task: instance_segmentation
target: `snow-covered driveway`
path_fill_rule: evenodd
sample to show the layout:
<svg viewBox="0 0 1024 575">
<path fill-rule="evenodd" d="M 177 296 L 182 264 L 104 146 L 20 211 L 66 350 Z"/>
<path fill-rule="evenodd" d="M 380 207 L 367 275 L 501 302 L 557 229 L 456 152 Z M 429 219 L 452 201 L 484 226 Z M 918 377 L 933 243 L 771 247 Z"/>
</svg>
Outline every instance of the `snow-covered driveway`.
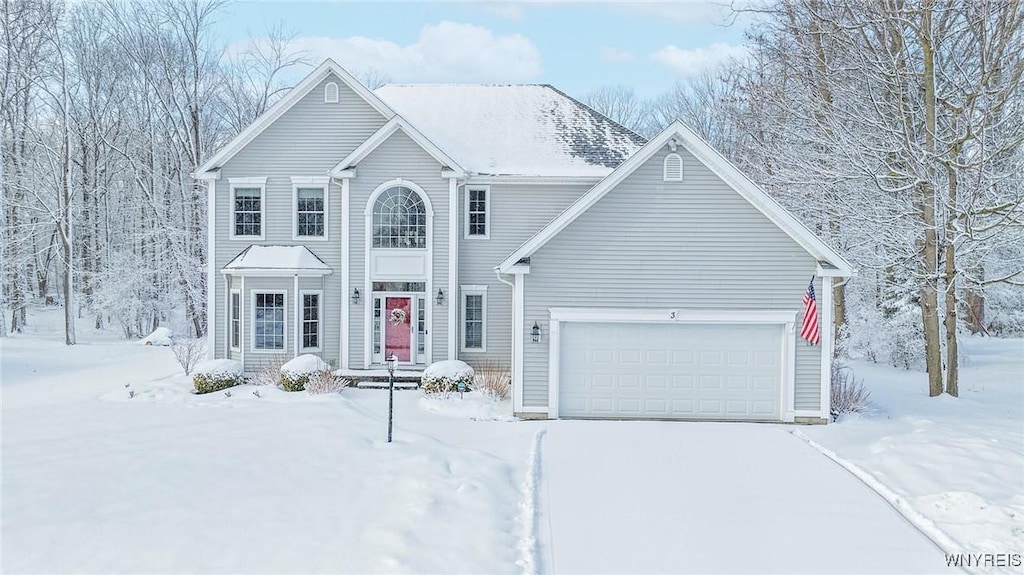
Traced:
<svg viewBox="0 0 1024 575">
<path fill-rule="evenodd" d="M 864 484 L 781 426 L 761 424 L 551 421 L 543 441 L 539 524 L 542 561 L 552 573 L 647 572 L 814 572 L 898 573 L 946 571 L 944 554 Z"/>
</svg>

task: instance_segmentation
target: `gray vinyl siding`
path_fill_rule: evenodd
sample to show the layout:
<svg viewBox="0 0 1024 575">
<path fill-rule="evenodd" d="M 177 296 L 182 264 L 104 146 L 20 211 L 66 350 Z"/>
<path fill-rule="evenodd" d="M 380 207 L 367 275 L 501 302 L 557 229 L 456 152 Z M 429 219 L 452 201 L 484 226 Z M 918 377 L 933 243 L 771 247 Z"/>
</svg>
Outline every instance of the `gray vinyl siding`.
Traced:
<svg viewBox="0 0 1024 575">
<path fill-rule="evenodd" d="M 438 287 L 447 291 L 449 224 L 449 179 L 441 177 L 441 164 L 432 157 L 402 131 L 398 131 L 382 143 L 356 166 L 356 177 L 350 181 L 350 238 L 351 270 L 350 281 L 352 287 L 357 287 L 362 294 L 360 304 L 350 306 L 350 323 L 349 360 L 351 368 L 363 367 L 365 348 L 365 322 L 372 305 L 372 295 L 365 290 L 366 272 L 366 209 L 370 196 L 381 184 L 399 178 L 416 184 L 426 193 L 433 210 L 432 229 L 432 293 L 426 294 L 426 304 L 432 308 L 431 324 L 428 328 L 432 343 L 432 357 L 435 362 L 447 358 L 447 305 L 453 305 L 452 297 L 448 297 L 443 305 L 439 306 L 434 302 Z"/>
<path fill-rule="evenodd" d="M 324 278 L 323 340 L 321 356 L 326 360 L 338 359 L 340 354 L 341 274 L 341 236 L 343 232 L 341 214 L 341 185 L 331 182 L 328 192 L 328 241 L 292 240 L 292 176 L 326 176 L 333 167 L 386 122 L 385 118 L 337 78 L 331 74 L 221 167 L 219 180 L 215 181 L 215 290 L 211 295 L 216 303 L 213 333 L 216 357 L 226 357 L 229 353 L 226 338 L 226 279 L 219 271 L 249 245 L 305 245 L 332 269 L 333 273 Z M 263 239 L 231 238 L 232 208 L 229 177 L 266 177 Z M 323 87 L 330 80 L 339 84 L 339 103 L 324 104 Z M 263 279 L 246 278 L 246 290 L 259 281 L 284 282 L 290 291 L 292 279 Z M 256 366 L 250 353 L 246 351 L 246 369 Z M 292 327 L 293 311 L 289 308 L 289 338 Z M 243 298 L 246 311 L 251 300 Z M 319 285 L 321 278 L 309 279 Z M 248 349 L 249 339 L 242 338 Z"/>
<path fill-rule="evenodd" d="M 486 335 L 486 351 L 461 351 L 462 324 L 461 293 L 456 301 L 459 333 L 459 359 L 478 366 L 488 361 L 505 366 L 511 365 L 512 310 L 512 288 L 498 280 L 493 270 L 510 254 L 566 208 L 590 189 L 591 185 L 547 185 L 491 184 L 489 195 L 490 206 L 489 239 L 465 238 L 465 189 L 459 187 L 459 285 L 487 285 Z M 508 282 L 514 278 L 504 277 Z"/>
<path fill-rule="evenodd" d="M 531 257 L 531 273 L 525 276 L 524 334 L 537 321 L 547 334 L 551 307 L 679 308 L 689 310 L 792 310 L 798 329 L 803 295 L 817 263 L 806 251 L 695 158 L 684 152 L 684 182 L 663 182 L 663 160 L 667 151 L 660 151 Z M 548 338 L 534 345 L 527 334 L 524 346 L 524 404 L 527 411 L 542 411 L 548 404 Z M 820 347 L 811 348 L 801 341 L 796 343 L 796 409 L 818 409 L 820 388 Z"/>
</svg>

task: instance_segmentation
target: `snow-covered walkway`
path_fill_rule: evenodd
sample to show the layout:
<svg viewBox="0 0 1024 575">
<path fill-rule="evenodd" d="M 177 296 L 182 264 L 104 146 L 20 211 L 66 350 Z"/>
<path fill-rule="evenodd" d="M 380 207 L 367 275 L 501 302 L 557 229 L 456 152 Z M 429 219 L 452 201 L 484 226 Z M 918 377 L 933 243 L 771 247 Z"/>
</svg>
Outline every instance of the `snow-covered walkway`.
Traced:
<svg viewBox="0 0 1024 575">
<path fill-rule="evenodd" d="M 865 485 L 782 427 L 759 424 L 550 421 L 542 452 L 541 528 L 548 530 L 543 556 L 552 573 L 687 573 L 737 572 L 819 573 L 901 573 L 934 572 L 946 569 L 943 552 Z"/>
</svg>

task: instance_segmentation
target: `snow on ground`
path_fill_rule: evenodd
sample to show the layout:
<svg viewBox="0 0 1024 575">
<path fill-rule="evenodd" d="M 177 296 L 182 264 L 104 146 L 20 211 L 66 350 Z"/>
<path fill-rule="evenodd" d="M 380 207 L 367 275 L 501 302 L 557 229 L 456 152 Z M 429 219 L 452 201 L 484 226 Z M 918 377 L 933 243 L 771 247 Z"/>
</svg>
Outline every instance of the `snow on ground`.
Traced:
<svg viewBox="0 0 1024 575">
<path fill-rule="evenodd" d="M 873 476 L 931 521 L 960 547 L 951 552 L 994 553 L 1024 553 L 1024 339 L 966 338 L 963 344 L 970 361 L 961 370 L 960 397 L 928 398 L 926 375 L 860 361 L 850 365 L 871 393 L 874 409 L 866 415 L 845 417 L 836 425 L 799 428 L 803 433 Z"/>
<path fill-rule="evenodd" d="M 927 399 L 923 376 L 860 363 L 854 367 L 872 389 L 879 412 L 825 427 L 651 422 L 510 422 L 510 405 L 470 393 L 441 402 L 414 391 L 395 392 L 395 442 L 386 444 L 387 392 L 355 389 L 317 396 L 252 385 L 196 396 L 167 348 L 126 343 L 114 332 L 81 331 L 79 345 L 68 348 L 61 343 L 59 308 L 33 314 L 29 333 L 0 341 L 2 388 L 2 572 L 205 573 L 431 572 L 547 572 L 577 569 L 692 572 L 781 570 L 786 572 L 935 570 L 931 550 L 921 551 L 919 534 L 849 474 L 787 431 L 797 429 L 879 479 L 971 552 L 1020 552 L 1024 456 L 1020 341 L 969 340 L 966 347 L 975 359 L 964 371 L 962 399 Z M 683 558 L 681 551 L 699 542 L 701 551 Z M 790 562 L 773 560 L 788 545 Z M 604 553 L 611 558 L 599 569 L 593 561 Z"/>
</svg>

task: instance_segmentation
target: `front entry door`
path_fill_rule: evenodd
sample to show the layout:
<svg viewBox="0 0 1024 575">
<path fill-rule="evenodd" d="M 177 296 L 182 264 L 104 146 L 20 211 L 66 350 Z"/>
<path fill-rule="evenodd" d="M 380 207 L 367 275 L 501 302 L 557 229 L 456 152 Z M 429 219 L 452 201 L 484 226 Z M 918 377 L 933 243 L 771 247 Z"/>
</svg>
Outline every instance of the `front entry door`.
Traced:
<svg viewBox="0 0 1024 575">
<path fill-rule="evenodd" d="M 385 337 L 385 361 L 393 352 L 400 362 L 412 362 L 412 331 L 413 319 L 411 311 L 411 297 L 385 297 L 384 327 Z"/>
</svg>

